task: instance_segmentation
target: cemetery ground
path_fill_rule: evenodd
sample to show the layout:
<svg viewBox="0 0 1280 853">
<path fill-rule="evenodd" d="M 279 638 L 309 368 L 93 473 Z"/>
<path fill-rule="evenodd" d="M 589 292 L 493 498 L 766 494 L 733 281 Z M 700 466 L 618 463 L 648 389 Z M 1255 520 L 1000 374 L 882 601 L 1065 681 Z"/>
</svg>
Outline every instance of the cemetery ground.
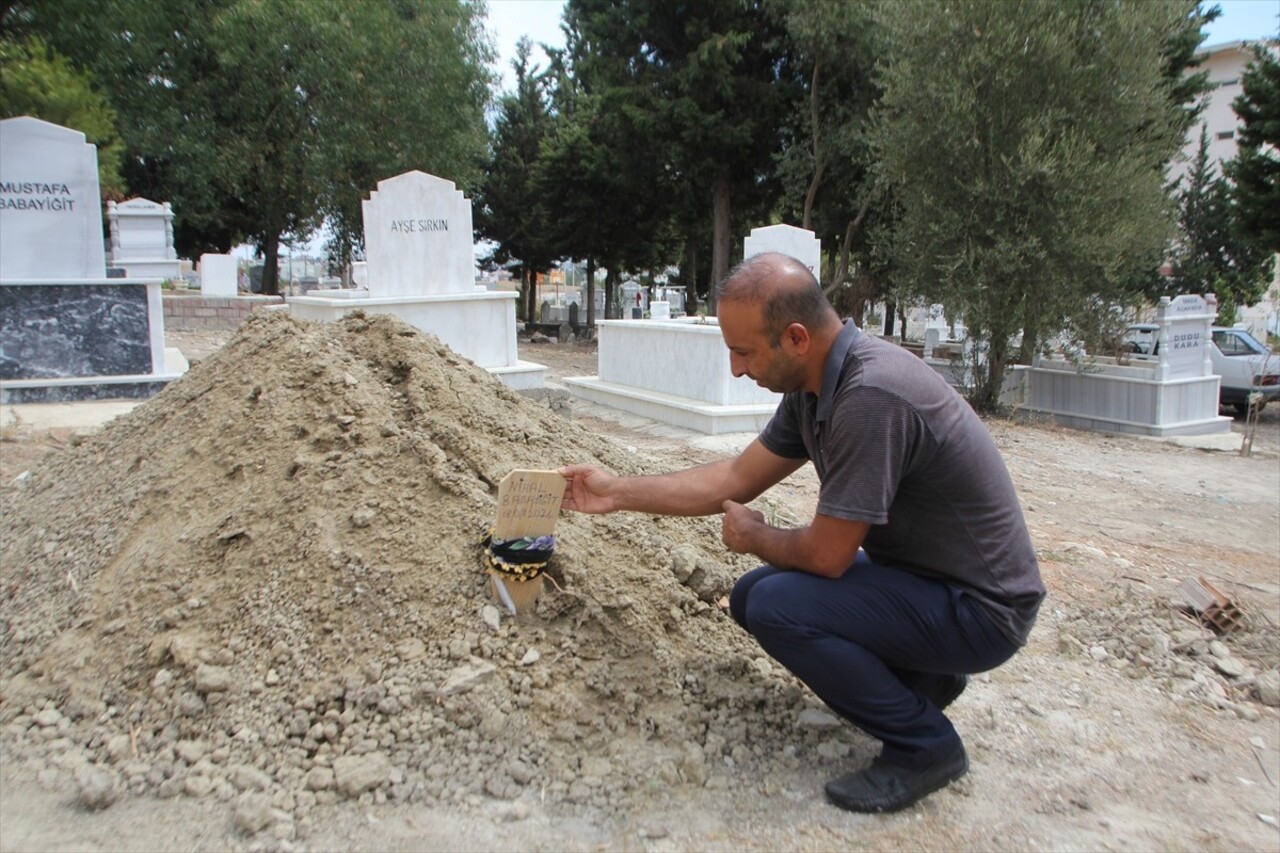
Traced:
<svg viewBox="0 0 1280 853">
<path fill-rule="evenodd" d="M 355 327 L 329 342 L 278 319 L 232 333 L 170 334 L 193 363 L 181 402 L 160 397 L 99 433 L 9 425 L 0 444 L 5 588 L 0 593 L 0 850 L 234 849 L 377 850 L 1277 850 L 1280 832 L 1280 405 L 1264 410 L 1252 457 L 1155 440 L 1087 433 L 1023 420 L 987 420 L 1017 486 L 1050 593 L 1028 646 L 1006 666 L 977 677 L 949 711 L 971 754 L 967 777 L 896 815 L 850 815 L 824 803 L 821 783 L 871 759 L 874 743 L 836 720 L 737 631 L 715 602 L 744 564 L 720 553 L 715 520 L 575 516 L 561 519 L 560 568 L 537 613 L 510 623 L 488 608 L 466 525 L 485 503 L 466 478 L 491 479 L 510 467 L 554 467 L 569 452 L 626 473 L 664 470 L 731 454 L 747 437 L 699 436 L 578 402 L 558 411 L 494 392 L 435 349 Z M 1225 592 L 1245 615 L 1238 629 L 1218 637 L 1180 610 L 1183 579 L 1204 577 Z M 520 339 L 520 358 L 549 365 L 550 381 L 596 372 L 593 346 Z M 811 517 L 818 485 L 807 467 L 759 502 L 779 523 Z M 387 396 L 373 376 L 398 376 L 409 352 L 428 376 Z M 278 466 L 295 492 L 257 476 Z M 269 430 L 252 408 L 261 401 L 281 430 Z M 30 560 L 35 577 L 14 578 L 14 561 Z M 306 363 L 318 349 L 328 354 L 321 370 Z"/>
</svg>

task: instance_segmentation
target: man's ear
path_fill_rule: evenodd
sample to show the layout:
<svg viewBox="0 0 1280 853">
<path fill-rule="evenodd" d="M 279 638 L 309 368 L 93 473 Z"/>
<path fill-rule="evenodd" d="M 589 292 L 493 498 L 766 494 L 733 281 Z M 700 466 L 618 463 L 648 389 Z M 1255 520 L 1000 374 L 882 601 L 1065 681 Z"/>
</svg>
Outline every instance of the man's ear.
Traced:
<svg viewBox="0 0 1280 853">
<path fill-rule="evenodd" d="M 799 323 L 791 323 L 783 332 L 782 339 L 790 349 L 799 355 L 805 355 L 811 343 L 811 337 L 807 328 Z"/>
</svg>

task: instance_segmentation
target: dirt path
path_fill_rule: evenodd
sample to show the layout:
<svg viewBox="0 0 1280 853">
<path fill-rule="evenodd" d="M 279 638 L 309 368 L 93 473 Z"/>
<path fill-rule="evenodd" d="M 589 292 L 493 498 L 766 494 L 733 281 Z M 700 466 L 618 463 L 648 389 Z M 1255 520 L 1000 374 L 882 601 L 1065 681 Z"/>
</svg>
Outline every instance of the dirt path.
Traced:
<svg viewBox="0 0 1280 853">
<path fill-rule="evenodd" d="M 132 587 L 96 595 L 57 636 L 9 646 L 0 695 L 0 849 L 566 850 L 1096 849 L 1276 850 L 1280 845 L 1280 631 L 1280 406 L 1267 409 L 1252 457 L 1010 421 L 988 422 L 1019 490 L 1051 594 L 1028 646 L 1009 665 L 975 679 L 951 713 L 971 752 L 970 775 L 911 810 L 894 816 L 852 816 L 824 804 L 822 782 L 870 758 L 875 745 L 859 733 L 825 718 L 815 700 L 741 641 L 705 603 L 715 584 L 691 591 L 668 578 L 669 551 L 687 550 L 709 576 L 734 567 L 716 565 L 714 527 L 620 518 L 567 523 L 562 549 L 580 548 L 560 579 L 586 606 L 552 594 L 557 611 L 487 634 L 470 587 L 452 582 L 439 613 L 399 574 L 384 591 L 408 602 L 382 610 L 355 593 L 406 547 L 397 495 L 423 494 L 450 486 L 468 495 L 460 461 L 488 477 L 513 439 L 554 457 L 558 440 L 620 468 L 711 460 L 730 448 L 579 404 L 561 429 L 553 415 L 522 414 L 516 422 L 480 407 L 470 432 L 440 423 L 429 447 L 391 421 L 402 401 L 373 395 L 368 363 L 395 373 L 394 350 L 374 350 L 333 350 L 332 373 L 305 380 L 335 400 L 310 413 L 289 407 L 314 403 L 314 392 L 275 396 L 267 380 L 247 381 L 285 422 L 335 424 L 284 458 L 315 503 L 334 499 L 355 527 L 322 531 L 327 518 L 280 492 L 285 511 L 271 527 L 290 545 L 330 535 L 342 580 L 287 577 L 257 563 L 290 560 L 289 550 L 272 551 L 252 518 L 222 530 L 216 564 L 245 577 L 264 570 L 280 597 L 263 603 L 237 585 L 242 603 L 199 600 L 207 571 L 173 575 L 159 551 L 189 547 L 123 509 L 119 524 L 135 537 L 117 546 L 141 565 L 108 568 Z M 149 603 L 151 576 L 176 604 L 169 618 L 219 634 L 203 665 L 242 670 L 268 684 L 203 696 L 197 717 L 187 694 L 156 686 L 161 670 L 183 683 L 179 663 L 146 664 L 148 608 L 130 609 L 121 594 Z M 179 410 L 138 426 L 155 448 L 185 447 L 211 467 L 207 504 L 277 463 L 271 454 L 218 443 L 238 428 L 231 417 L 205 425 L 180 421 Z M 526 686 L 513 662 L 511 678 L 391 713 L 385 699 L 415 696 L 414 683 L 437 683 L 469 654 L 435 665 L 465 633 L 472 655 L 495 661 L 541 648 Z M 12 473 L 94 449 L 81 436 L 13 435 L 3 445 L 5 528 L 27 509 Z M 1248 616 L 1242 629 L 1218 639 L 1175 608 L 1183 579 L 1203 576 L 1223 588 Z M 298 673 L 327 659 L 331 647 L 367 670 L 360 686 L 346 685 L 350 720 L 323 714 L 324 694 Z M 339 760 L 386 750 L 393 760 L 392 783 L 350 793 L 311 784 Z M 50 504 L 42 540 L 5 530 L 7 553 L 47 553 L 50 564 L 78 568 L 86 558 L 55 527 L 63 503 Z M 110 490 L 135 489 L 133 500 L 159 514 L 184 486 L 153 471 L 145 482 L 125 471 L 89 505 L 113 511 Z M 312 720 L 346 726 L 329 759 L 323 733 L 272 734 L 273 701 L 295 716 L 309 689 L 320 699 Z M 595 372 L 591 347 L 521 343 L 521 358 L 548 364 L 555 378 Z M 812 514 L 817 483 L 807 468 L 766 497 L 770 512 L 802 521 Z M 120 702 L 78 710 L 59 678 L 86 683 L 115 666 Z M 375 636 L 380 619 L 400 620 L 421 610 L 425 655 Z M 85 768 L 104 768 L 116 782 L 109 809 L 89 811 L 94 781 Z M 384 439 L 438 462 L 421 469 L 380 454 Z M 0 612 L 9 643 L 24 620 L 20 591 Z M 402 434 L 344 441 L 365 419 Z M 366 663 L 382 641 L 400 651 L 373 675 Z M 522 766 L 511 778 L 486 774 L 489 760 Z M 498 720 L 524 713 L 529 727 L 513 732 Z M 444 532 L 414 547 L 455 548 Z M 210 394 L 244 366 L 228 362 Z M 206 488 L 191 461 L 186 489 Z M 330 645 L 299 631 L 313 620 Z M 457 624 L 436 640 L 430 619 Z M 131 436 L 111 434 L 112 448 L 134 447 Z M 192 341 L 211 357 L 224 342 Z M 113 729 L 110 708 L 134 722 Z M 418 402 L 418 419 L 445 403 Z M 195 542 L 184 566 L 205 559 Z M 180 425 L 182 443 L 163 442 Z M 32 665 L 14 670 L 18 652 Z"/>
</svg>

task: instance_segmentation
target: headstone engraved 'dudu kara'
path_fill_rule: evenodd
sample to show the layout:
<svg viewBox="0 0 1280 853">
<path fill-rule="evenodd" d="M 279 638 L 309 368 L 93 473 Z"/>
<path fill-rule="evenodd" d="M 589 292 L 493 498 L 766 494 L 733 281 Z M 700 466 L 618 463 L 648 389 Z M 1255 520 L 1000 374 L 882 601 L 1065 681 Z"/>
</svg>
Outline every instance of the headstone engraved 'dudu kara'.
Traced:
<svg viewBox="0 0 1280 853">
<path fill-rule="evenodd" d="M 0 120 L 0 403 L 15 403 L 150 396 L 176 375 L 166 371 L 160 279 L 107 278 L 96 150 L 83 133 L 26 116 Z"/>
<path fill-rule="evenodd" d="M 381 181 L 363 205 L 366 252 L 366 290 L 315 291 L 286 299 L 291 313 L 308 320 L 331 321 L 356 310 L 372 314 L 391 314 L 435 337 L 454 351 L 487 370 L 510 388 L 521 389 L 541 387 L 546 371 L 544 366 L 518 360 L 515 303 L 519 294 L 514 291 L 490 291 L 476 286 L 471 203 L 451 182 L 416 170 Z"/>
</svg>

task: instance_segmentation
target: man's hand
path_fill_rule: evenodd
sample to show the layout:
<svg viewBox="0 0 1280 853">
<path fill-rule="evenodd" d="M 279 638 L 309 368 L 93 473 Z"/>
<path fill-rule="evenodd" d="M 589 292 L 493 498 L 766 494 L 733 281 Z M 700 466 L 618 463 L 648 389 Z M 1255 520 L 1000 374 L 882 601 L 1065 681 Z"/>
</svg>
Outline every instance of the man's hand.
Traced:
<svg viewBox="0 0 1280 853">
<path fill-rule="evenodd" d="M 751 543 L 757 541 L 756 535 L 761 527 L 767 527 L 762 513 L 731 500 L 723 502 L 722 541 L 731 552 L 738 553 L 759 553 Z"/>
<path fill-rule="evenodd" d="M 569 465 L 556 470 L 568 481 L 562 501 L 561 508 L 586 513 L 606 513 L 618 509 L 612 497 L 607 496 L 609 488 L 618 478 L 592 466 L 582 465 Z"/>
</svg>

